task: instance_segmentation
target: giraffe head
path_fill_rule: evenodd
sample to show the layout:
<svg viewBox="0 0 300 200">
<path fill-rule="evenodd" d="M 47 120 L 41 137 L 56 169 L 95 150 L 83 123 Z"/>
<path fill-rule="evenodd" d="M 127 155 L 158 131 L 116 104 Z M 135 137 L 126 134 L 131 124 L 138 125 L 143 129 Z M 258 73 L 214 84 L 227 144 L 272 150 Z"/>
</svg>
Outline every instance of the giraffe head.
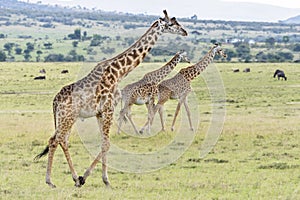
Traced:
<svg viewBox="0 0 300 200">
<path fill-rule="evenodd" d="M 187 36 L 188 34 L 186 30 L 178 23 L 175 17 L 174 17 L 170 19 L 168 15 L 166 10 L 163 11 L 163 12 L 165 16 L 164 18 L 161 18 L 157 21 L 159 22 L 159 26 L 161 26 L 163 34 L 164 33 L 169 33 L 181 35 L 183 36 Z"/>
<path fill-rule="evenodd" d="M 225 58 L 227 57 L 226 53 L 224 52 L 220 45 L 216 43 L 213 47 L 212 50 L 213 48 L 214 53 L 219 55 Z"/>
<path fill-rule="evenodd" d="M 187 55 L 187 52 L 183 50 L 181 50 L 176 54 L 179 55 L 181 61 L 185 62 L 190 63 L 190 60 Z"/>
</svg>

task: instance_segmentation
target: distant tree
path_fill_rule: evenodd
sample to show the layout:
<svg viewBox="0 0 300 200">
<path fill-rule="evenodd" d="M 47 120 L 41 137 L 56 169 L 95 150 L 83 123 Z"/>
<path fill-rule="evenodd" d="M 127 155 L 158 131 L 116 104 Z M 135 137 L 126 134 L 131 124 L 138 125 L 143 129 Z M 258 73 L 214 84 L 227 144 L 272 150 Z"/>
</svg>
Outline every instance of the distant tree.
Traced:
<svg viewBox="0 0 300 200">
<path fill-rule="evenodd" d="M 76 50 L 71 50 L 69 53 L 70 56 L 75 57 L 77 55 Z"/>
<path fill-rule="evenodd" d="M 90 46 L 98 46 L 104 42 L 106 40 L 111 38 L 107 36 L 102 36 L 98 34 L 94 34 L 91 41 Z"/>
<path fill-rule="evenodd" d="M 76 39 L 81 40 L 81 29 L 77 28 L 79 29 L 75 29 L 74 32 L 74 34 Z"/>
<path fill-rule="evenodd" d="M 105 54 L 111 54 L 115 53 L 115 48 L 105 47 L 107 48 L 101 48 L 101 51 Z"/>
<path fill-rule="evenodd" d="M 85 40 L 87 37 L 87 31 L 84 31 L 83 34 L 83 38 L 81 39 Z"/>
<path fill-rule="evenodd" d="M 8 53 L 10 56 L 11 52 L 11 51 L 13 47 L 15 44 L 13 43 L 5 43 L 4 45 L 4 49 L 9 52 Z"/>
<path fill-rule="evenodd" d="M 91 46 L 99 46 L 102 42 L 103 41 L 92 39 L 90 45 Z"/>
<path fill-rule="evenodd" d="M 195 14 L 190 18 L 193 20 L 197 20 L 198 18 L 196 14 Z"/>
<path fill-rule="evenodd" d="M 250 49 L 249 44 L 247 43 L 240 43 L 236 48 L 236 50 L 238 58 L 242 61 L 249 62 L 251 60 Z"/>
<path fill-rule="evenodd" d="M 27 49 L 25 49 L 24 52 L 24 54 L 30 54 L 30 51 Z"/>
<path fill-rule="evenodd" d="M 217 40 L 216 39 L 212 39 L 210 42 L 210 43 L 215 44 L 216 44 Z"/>
<path fill-rule="evenodd" d="M 169 56 L 173 55 L 173 52 L 169 50 L 168 49 L 167 47 L 163 46 L 159 46 L 156 48 L 152 49 L 150 53 L 152 54 L 150 55 L 157 56 Z"/>
<path fill-rule="evenodd" d="M 266 44 L 269 48 L 274 47 L 276 41 L 275 40 L 273 37 L 269 37 L 271 38 L 267 38 L 265 41 Z"/>
<path fill-rule="evenodd" d="M 63 62 L 64 60 L 64 55 L 62 54 L 49 54 L 49 55 L 45 57 L 45 62 Z"/>
<path fill-rule="evenodd" d="M 6 23 L 5 21 L 5 26 L 9 26 L 13 24 L 12 23 L 8 21 Z"/>
<path fill-rule="evenodd" d="M 36 52 L 38 56 L 36 57 L 36 61 L 39 62 L 40 61 L 40 57 L 43 52 L 40 50 L 39 50 Z"/>
<path fill-rule="evenodd" d="M 291 52 L 277 52 L 276 54 L 278 55 L 280 60 L 279 59 L 280 62 L 291 61 L 293 60 L 294 56 Z"/>
<path fill-rule="evenodd" d="M 135 29 L 137 26 L 133 24 L 125 24 L 123 25 L 124 29 Z"/>
<path fill-rule="evenodd" d="M 75 29 L 74 32 L 75 33 L 69 34 L 68 33 L 68 37 L 72 40 L 81 40 L 81 29 Z"/>
<path fill-rule="evenodd" d="M 87 50 L 87 54 L 90 55 L 96 55 L 97 53 L 98 52 L 94 51 L 94 49 L 90 47 L 85 50 Z"/>
<path fill-rule="evenodd" d="M 75 49 L 78 45 L 78 41 L 73 41 L 72 44 L 72 45 Z"/>
<path fill-rule="evenodd" d="M 27 44 L 26 42 L 27 49 L 30 53 L 31 52 L 34 50 L 34 44 L 29 42 Z"/>
<path fill-rule="evenodd" d="M 5 35 L 1 33 L 0 36 L 0 38 L 5 38 Z"/>
<path fill-rule="evenodd" d="M 236 51 L 235 51 L 232 49 L 227 49 L 225 50 L 227 55 L 226 59 L 227 61 L 231 61 L 232 58 L 237 57 L 237 55 Z"/>
<path fill-rule="evenodd" d="M 23 48 L 18 47 L 16 49 L 15 47 L 15 52 L 17 55 L 21 55 L 23 50 L 21 49 Z"/>
<path fill-rule="evenodd" d="M 82 55 L 77 55 L 76 60 L 76 61 L 80 62 L 85 61 L 85 57 Z"/>
<path fill-rule="evenodd" d="M 293 48 L 293 51 L 298 52 L 300 52 L 300 44 L 298 43 L 296 43 Z"/>
<path fill-rule="evenodd" d="M 282 40 L 285 45 L 289 42 L 289 36 L 283 36 Z"/>
<path fill-rule="evenodd" d="M 283 52 L 269 53 L 265 54 L 264 52 L 259 52 L 255 57 L 258 62 L 283 62 L 292 61 L 294 57 L 292 53 L 290 52 Z"/>
<path fill-rule="evenodd" d="M 257 62 L 267 62 L 268 61 L 268 57 L 265 53 L 261 51 L 262 52 L 257 53 L 255 57 L 255 58 Z"/>
<path fill-rule="evenodd" d="M 56 28 L 54 27 L 56 26 L 51 23 L 46 23 L 42 25 L 41 26 L 41 27 L 46 28 Z"/>
<path fill-rule="evenodd" d="M 5 52 L 0 50 L 0 62 L 2 62 L 6 61 L 6 57 L 7 59 Z"/>
<path fill-rule="evenodd" d="M 85 59 L 83 55 L 78 55 L 76 51 L 75 50 L 71 50 L 68 55 L 65 59 L 65 61 L 69 62 L 73 62 L 84 61 Z"/>
<path fill-rule="evenodd" d="M 24 56 L 24 58 L 26 62 L 30 61 L 31 57 L 32 57 L 29 53 L 25 53 Z"/>
</svg>

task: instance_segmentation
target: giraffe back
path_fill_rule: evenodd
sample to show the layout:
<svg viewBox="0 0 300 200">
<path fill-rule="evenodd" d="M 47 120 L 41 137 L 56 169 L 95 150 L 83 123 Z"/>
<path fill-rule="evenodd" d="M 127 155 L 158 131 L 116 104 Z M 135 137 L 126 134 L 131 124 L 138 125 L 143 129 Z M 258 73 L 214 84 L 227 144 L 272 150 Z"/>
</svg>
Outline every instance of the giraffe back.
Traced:
<svg viewBox="0 0 300 200">
<path fill-rule="evenodd" d="M 170 94 L 170 98 L 175 99 L 176 99 L 190 92 L 191 90 L 190 81 L 189 81 L 186 79 L 184 77 L 181 73 L 177 73 L 175 76 L 169 79 L 162 81 L 158 86 L 159 93 L 162 91 L 159 89 L 164 87 L 169 89 L 171 93 Z"/>
</svg>

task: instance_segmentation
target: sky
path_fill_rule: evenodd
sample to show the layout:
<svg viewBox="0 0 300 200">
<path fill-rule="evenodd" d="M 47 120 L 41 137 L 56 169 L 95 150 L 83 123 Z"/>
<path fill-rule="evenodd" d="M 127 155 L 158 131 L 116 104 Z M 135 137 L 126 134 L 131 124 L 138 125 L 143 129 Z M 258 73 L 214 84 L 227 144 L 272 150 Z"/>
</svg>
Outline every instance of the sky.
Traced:
<svg viewBox="0 0 300 200">
<path fill-rule="evenodd" d="M 71 6 L 75 6 L 79 5 L 82 7 L 95 8 L 106 11 L 112 11 L 137 14 L 162 15 L 162 10 L 167 9 L 170 15 L 178 17 L 190 17 L 196 14 L 198 19 L 202 19 L 244 21 L 278 22 L 280 20 L 284 20 L 295 16 L 300 15 L 300 0 L 224 0 L 148 0 L 30 0 L 28 1 L 34 3 L 40 1 L 44 4 Z M 29 0 L 23 0 L 24 2 Z"/>
<path fill-rule="evenodd" d="M 250 2 L 254 3 L 267 4 L 277 6 L 289 8 L 300 8 L 300 0 L 225 0 L 223 1 L 238 2 Z M 65 0 L 67 1 L 69 0 Z"/>
</svg>

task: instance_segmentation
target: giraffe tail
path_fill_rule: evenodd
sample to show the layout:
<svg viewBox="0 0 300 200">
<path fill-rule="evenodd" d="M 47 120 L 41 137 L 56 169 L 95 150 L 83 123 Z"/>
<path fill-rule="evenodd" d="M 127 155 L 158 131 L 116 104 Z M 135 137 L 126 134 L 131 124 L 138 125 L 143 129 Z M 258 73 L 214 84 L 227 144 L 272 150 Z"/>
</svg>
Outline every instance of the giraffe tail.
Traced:
<svg viewBox="0 0 300 200">
<path fill-rule="evenodd" d="M 36 161 L 40 159 L 42 157 L 46 155 L 47 155 L 47 154 L 49 151 L 49 146 L 47 145 L 45 149 L 42 151 L 44 152 L 42 152 L 35 157 L 34 160 Z"/>
</svg>

